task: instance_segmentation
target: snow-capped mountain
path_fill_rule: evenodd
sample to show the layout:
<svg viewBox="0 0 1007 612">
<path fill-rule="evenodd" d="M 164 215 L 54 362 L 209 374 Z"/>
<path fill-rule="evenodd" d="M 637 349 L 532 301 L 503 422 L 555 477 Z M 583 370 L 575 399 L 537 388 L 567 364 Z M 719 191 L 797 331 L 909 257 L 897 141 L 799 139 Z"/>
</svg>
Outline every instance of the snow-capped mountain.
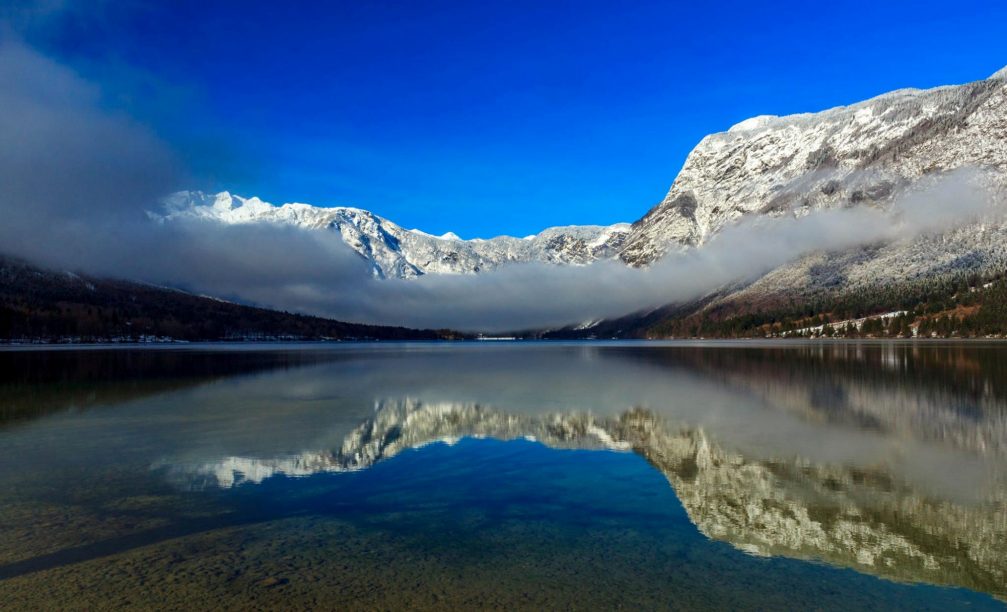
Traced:
<svg viewBox="0 0 1007 612">
<path fill-rule="evenodd" d="M 726 225 L 746 215 L 802 215 L 816 209 L 885 204 L 923 177 L 965 167 L 995 171 L 1002 187 L 1007 158 L 1007 68 L 982 81 L 926 90 L 902 89 L 859 103 L 820 112 L 787 116 L 759 116 L 742 121 L 725 132 L 708 135 L 693 149 L 664 200 L 635 223 L 620 256 L 629 263 L 642 266 L 656 260 L 671 247 L 701 245 Z"/>
<path fill-rule="evenodd" d="M 616 256 L 631 266 L 647 266 L 671 250 L 701 247 L 728 225 L 746 217 L 799 217 L 818 210 L 864 206 L 883 208 L 926 182 L 964 168 L 978 169 L 1000 199 L 1007 191 L 1007 67 L 987 79 L 959 86 L 897 90 L 859 103 L 818 112 L 787 116 L 758 116 L 704 138 L 690 154 L 663 201 L 632 225 L 554 227 L 524 238 L 507 237 L 465 240 L 451 233 L 439 236 L 405 228 L 367 211 L 348 207 L 323 208 L 304 204 L 273 205 L 261 200 L 222 193 L 181 192 L 167 199 L 162 218 L 197 217 L 224 223 L 279 223 L 334 233 L 372 265 L 376 277 L 407 278 L 436 273 L 471 274 L 491 270 L 508 263 L 537 262 L 578 266 Z M 990 219 L 967 226 L 840 253 L 812 253 L 772 271 L 727 297 L 752 302 L 771 295 L 816 294 L 819 290 L 879 284 L 961 270 L 988 271 L 1007 267 L 1007 223 Z"/>
<path fill-rule="evenodd" d="M 198 218 L 231 224 L 246 223 L 273 223 L 291 225 L 307 229 L 337 232 L 343 241 L 373 265 L 374 275 L 385 278 L 409 278 L 431 273 L 452 274 L 471 274 L 493 269 L 507 263 L 526 262 L 579 265 L 616 256 L 631 227 L 627 222 L 606 226 L 572 226 L 548 228 L 537 234 L 521 238 L 502 236 L 489 239 L 463 240 L 451 232 L 438 237 L 418 230 L 408 230 L 369 211 L 350 207 L 321 207 L 298 203 L 274 205 L 255 197 L 246 198 L 223 192 L 216 194 L 189 191 L 174 194 L 164 201 L 163 219 Z"/>
</svg>

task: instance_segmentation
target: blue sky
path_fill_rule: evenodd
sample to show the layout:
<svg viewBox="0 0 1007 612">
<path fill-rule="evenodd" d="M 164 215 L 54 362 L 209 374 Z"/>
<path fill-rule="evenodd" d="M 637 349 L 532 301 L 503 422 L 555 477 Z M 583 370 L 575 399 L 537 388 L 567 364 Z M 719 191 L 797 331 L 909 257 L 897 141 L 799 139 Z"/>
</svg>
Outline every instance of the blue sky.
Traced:
<svg viewBox="0 0 1007 612">
<path fill-rule="evenodd" d="M 450 230 L 466 237 L 532 233 L 550 225 L 634 221 L 662 198 L 690 150 L 704 136 L 753 115 L 814 111 L 859 100 L 901 87 L 927 87 L 981 79 L 1007 64 L 1007 2 L 672 3 L 668 2 L 328 2 L 316 3 L 177 1 L 161 3 L 123 2 L 65 8 L 51 14 L 13 20 L 19 37 L 102 86 L 108 105 L 134 117 L 171 144 L 190 171 L 192 187 L 255 195 L 274 202 L 303 201 L 323 205 L 357 205 L 408 226 L 438 234 Z"/>
</svg>

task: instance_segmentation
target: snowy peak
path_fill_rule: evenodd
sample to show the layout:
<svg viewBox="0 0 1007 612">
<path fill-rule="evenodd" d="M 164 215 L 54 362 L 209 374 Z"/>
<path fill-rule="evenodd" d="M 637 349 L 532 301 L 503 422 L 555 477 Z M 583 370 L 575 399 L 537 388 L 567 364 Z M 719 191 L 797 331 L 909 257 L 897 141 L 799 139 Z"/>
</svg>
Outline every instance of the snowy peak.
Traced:
<svg viewBox="0 0 1007 612">
<path fill-rule="evenodd" d="M 773 115 L 759 115 L 742 121 L 734 125 L 728 129 L 728 133 L 735 133 L 764 128 L 775 120 L 779 119 L 779 116 Z"/>
<path fill-rule="evenodd" d="M 924 176 L 970 166 L 1007 173 L 1007 68 L 987 80 L 926 90 L 899 89 L 859 103 L 818 112 L 783 116 L 761 115 L 738 123 L 725 132 L 708 135 L 692 151 L 663 201 L 635 224 L 620 257 L 635 266 L 651 263 L 670 249 L 700 245 L 724 227 L 746 215 L 799 216 L 815 210 L 860 205 L 884 205 Z"/>
<path fill-rule="evenodd" d="M 246 198 L 228 193 L 183 192 L 167 198 L 162 219 L 193 217 L 228 223 L 275 223 L 331 232 L 371 264 L 376 277 L 411 278 L 426 274 L 474 274 L 514 263 L 534 262 L 577 266 L 616 257 L 632 265 L 648 265 L 672 249 L 700 246 L 730 224 L 746 216 L 799 217 L 819 210 L 861 206 L 885 207 L 925 177 L 967 167 L 985 169 L 1007 191 L 1007 67 L 986 80 L 930 89 L 900 89 L 857 103 L 816 112 L 784 116 L 762 115 L 741 121 L 724 132 L 707 135 L 690 154 L 664 199 L 633 225 L 553 227 L 523 238 L 506 236 L 466 240 L 451 232 L 436 236 L 417 229 L 407 229 L 365 210 L 348 207 L 321 207 L 297 203 L 276 206 L 256 198 Z M 959 251 L 925 249 L 893 255 L 886 269 L 926 274 L 924 262 L 955 264 L 948 259 L 965 254 L 970 245 L 962 238 Z M 994 231 L 985 240 L 991 245 L 1003 242 Z"/>
<path fill-rule="evenodd" d="M 449 231 L 439 236 L 430 234 L 421 230 L 417 229 L 411 229 L 410 232 L 417 235 L 441 240 L 462 240 L 462 238 L 453 232 Z"/>
<path fill-rule="evenodd" d="M 606 226 L 573 226 L 549 228 L 526 238 L 503 236 L 487 239 L 464 240 L 451 231 L 437 237 L 417 229 L 408 230 L 368 211 L 350 207 L 319 207 L 301 203 L 274 205 L 255 197 L 246 198 L 225 192 L 214 194 L 190 191 L 173 194 L 164 200 L 163 211 L 159 218 L 165 221 L 196 218 L 230 224 L 253 223 L 271 223 L 332 232 L 371 264 L 375 276 L 383 278 L 411 278 L 427 274 L 471 274 L 494 269 L 506 264 L 535 262 L 566 265 L 585 265 L 598 260 L 615 257 L 631 228 L 627 222 Z"/>
</svg>

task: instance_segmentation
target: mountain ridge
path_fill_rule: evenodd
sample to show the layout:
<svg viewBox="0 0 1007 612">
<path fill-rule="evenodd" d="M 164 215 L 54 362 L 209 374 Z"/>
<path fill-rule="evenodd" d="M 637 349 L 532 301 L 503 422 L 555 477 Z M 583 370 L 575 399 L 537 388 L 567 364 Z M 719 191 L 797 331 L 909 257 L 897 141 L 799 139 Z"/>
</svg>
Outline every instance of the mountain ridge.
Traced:
<svg viewBox="0 0 1007 612">
<path fill-rule="evenodd" d="M 707 135 L 693 148 L 665 198 L 636 223 L 619 256 L 630 265 L 648 265 L 675 247 L 700 246 L 725 226 L 751 214 L 778 216 L 784 214 L 804 215 L 811 211 L 849 205 L 889 204 L 900 191 L 923 176 L 971 166 L 1007 171 L 1007 113 L 1003 112 L 1007 84 L 1001 76 L 962 85 L 943 86 L 924 90 L 903 88 L 860 102 L 816 112 L 781 116 L 759 116 L 740 122 L 724 132 Z"/>
<path fill-rule="evenodd" d="M 703 138 L 688 156 L 664 199 L 631 225 L 553 227 L 531 236 L 465 240 L 450 232 L 440 236 L 407 229 L 366 210 L 350 207 L 324 208 L 296 203 L 275 206 L 256 198 L 245 198 L 227 193 L 179 192 L 167 200 L 163 211 L 153 216 L 164 221 L 193 217 L 225 223 L 274 222 L 308 229 L 332 231 L 369 264 L 378 278 L 414 278 L 427 274 L 479 274 L 508 264 L 538 262 L 562 265 L 585 265 L 602 260 L 619 260 L 633 267 L 647 267 L 670 252 L 700 248 L 726 228 L 744 219 L 800 217 L 821 211 L 860 207 L 888 210 L 932 180 L 969 169 L 980 170 L 991 197 L 1002 199 L 1007 190 L 1007 67 L 984 80 L 925 89 L 901 88 L 860 102 L 815 112 L 782 116 L 758 115 Z M 759 277 L 744 279 L 693 300 L 701 311 L 731 305 L 804 301 L 838 290 L 864 291 L 901 282 L 940 278 L 962 273 L 992 277 L 1007 269 L 1007 223 L 1002 219 L 983 219 L 919 236 L 832 252 L 805 253 Z M 683 304 L 668 304 L 666 311 L 681 314 Z M 593 325 L 576 331 L 593 334 Z"/>
<path fill-rule="evenodd" d="M 570 265 L 583 265 L 615 256 L 630 227 L 629 223 L 618 223 L 607 226 L 589 225 L 554 226 L 521 238 L 503 235 L 490 238 L 463 239 L 451 231 L 437 237 L 417 229 L 407 229 L 385 218 L 363 209 L 348 206 L 322 207 L 301 203 L 271 204 L 256 197 L 246 198 L 225 191 L 215 194 L 184 190 L 165 198 L 163 212 L 150 214 L 157 220 L 168 221 L 193 218 L 231 224 L 267 222 L 313 230 L 335 231 L 347 245 L 371 264 L 374 275 L 380 278 L 414 278 L 428 273 L 451 274 L 473 274 L 494 269 L 504 264 L 536 262 Z"/>
</svg>

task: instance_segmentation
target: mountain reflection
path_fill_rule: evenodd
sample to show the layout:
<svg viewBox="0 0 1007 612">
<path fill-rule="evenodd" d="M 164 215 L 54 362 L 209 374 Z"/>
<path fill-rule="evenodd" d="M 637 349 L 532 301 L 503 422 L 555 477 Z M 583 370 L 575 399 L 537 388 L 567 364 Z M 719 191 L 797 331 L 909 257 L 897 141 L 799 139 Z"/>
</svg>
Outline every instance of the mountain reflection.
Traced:
<svg viewBox="0 0 1007 612">
<path fill-rule="evenodd" d="M 98 348 L 69 350 L 61 349 L 39 351 L 15 350 L 0 351 L 0 428 L 67 410 L 116 404 L 187 388 L 230 377 L 277 369 L 300 367 L 340 358 L 335 352 L 295 350 L 259 352 L 236 350 L 224 356 L 217 350 L 181 349 L 173 348 L 117 349 Z"/>
<path fill-rule="evenodd" d="M 666 366 L 688 368 L 760 397 L 776 409 L 788 410 L 805 418 L 899 434 L 942 443 L 982 453 L 1007 451 L 1007 351 L 996 345 L 947 345 L 838 343 L 740 349 L 730 351 L 674 349 L 646 356 L 647 361 L 661 360 Z"/>
<path fill-rule="evenodd" d="M 774 555 L 821 560 L 894 579 L 963 586 L 1003 596 L 1007 563 L 1007 508 L 1000 493 L 979 504 L 962 504 L 921 494 L 882 466 L 868 470 L 813 464 L 800 460 L 752 460 L 719 445 L 702 430 L 674 424 L 645 409 L 630 409 L 615 418 L 598 418 L 586 413 L 528 416 L 509 414 L 478 404 L 428 404 L 410 399 L 378 402 L 374 416 L 348 434 L 339 448 L 270 459 L 231 457 L 174 471 L 174 477 L 184 477 L 190 486 L 228 486 L 258 482 L 275 475 L 304 476 L 316 473 L 360 470 L 412 448 L 436 442 L 450 443 L 463 437 L 490 437 L 498 439 L 532 439 L 554 448 L 626 450 L 639 453 L 666 476 L 696 527 L 707 536 L 756 555 Z"/>
<path fill-rule="evenodd" d="M 664 476 L 699 532 L 752 554 L 816 560 L 896 580 L 961 586 L 1007 598 L 1007 348 L 979 343 L 742 343 L 704 344 L 559 344 L 353 345 L 319 349 L 221 350 L 0 353 L 0 424 L 33 422 L 34 427 L 6 427 L 20 442 L 18 464 L 50 469 L 35 456 L 87 465 L 133 457 L 139 470 L 163 483 L 161 473 L 183 490 L 205 491 L 254 486 L 276 476 L 298 477 L 363 470 L 415 447 L 467 438 L 530 439 L 552 447 L 638 453 Z M 55 459 L 33 436 L 46 434 L 54 412 L 102 403 L 101 417 L 73 422 L 89 435 L 67 434 Z"/>
<path fill-rule="evenodd" d="M 466 438 L 529 439 L 557 449 L 597 449 L 638 453 L 667 478 L 699 532 L 752 554 L 818 560 L 897 580 L 960 586 L 1007 597 L 1007 487 L 1004 480 L 1007 442 L 1004 350 L 995 347 L 835 344 L 763 346 L 573 347 L 544 354 L 531 349 L 507 359 L 488 353 L 422 355 L 352 372 L 356 386 L 373 397 L 370 416 L 325 438 L 331 442 L 276 454 L 238 453 L 210 459 L 162 460 L 155 465 L 184 488 L 230 487 L 256 483 L 280 474 L 289 477 L 362 470 L 409 449 Z M 340 371 L 321 369 L 311 375 L 328 375 L 330 384 L 350 384 Z M 539 399 L 533 407 L 522 401 L 529 396 Z M 465 400 L 447 400 L 453 392 Z"/>
</svg>

